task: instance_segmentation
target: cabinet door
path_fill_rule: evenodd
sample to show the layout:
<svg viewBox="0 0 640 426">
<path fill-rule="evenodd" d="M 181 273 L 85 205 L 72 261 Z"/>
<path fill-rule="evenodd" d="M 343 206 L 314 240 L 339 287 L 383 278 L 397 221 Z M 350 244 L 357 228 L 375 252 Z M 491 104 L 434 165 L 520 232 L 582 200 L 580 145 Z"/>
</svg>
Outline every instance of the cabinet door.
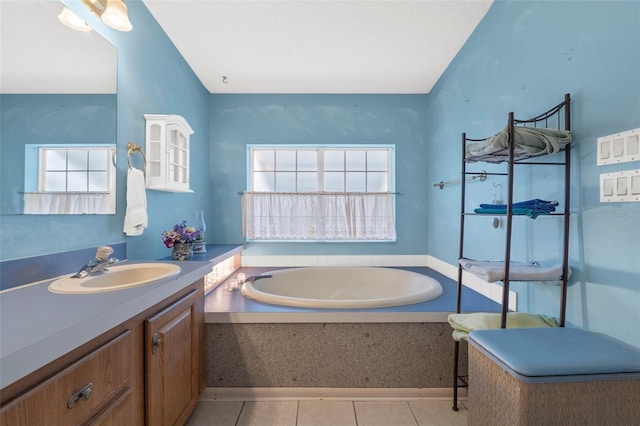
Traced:
<svg viewBox="0 0 640 426">
<path fill-rule="evenodd" d="M 155 121 L 147 121 L 147 140 L 146 144 L 147 158 L 147 168 L 146 173 L 148 186 L 157 182 L 163 182 L 167 179 L 165 175 L 166 171 L 163 165 L 166 164 L 166 153 L 163 147 L 163 142 L 166 136 L 165 135 L 166 129 L 162 122 Z"/>
<path fill-rule="evenodd" d="M 184 422 L 196 404 L 199 391 L 200 357 L 201 346 L 200 341 L 200 328 L 198 310 L 198 302 L 202 300 L 202 290 L 196 289 L 182 299 L 145 321 L 147 421 L 151 425 L 171 425 Z"/>
<path fill-rule="evenodd" d="M 189 189 L 189 139 L 187 134 L 178 125 L 170 124 L 167 127 L 167 182 L 168 187 L 176 189 Z"/>
</svg>

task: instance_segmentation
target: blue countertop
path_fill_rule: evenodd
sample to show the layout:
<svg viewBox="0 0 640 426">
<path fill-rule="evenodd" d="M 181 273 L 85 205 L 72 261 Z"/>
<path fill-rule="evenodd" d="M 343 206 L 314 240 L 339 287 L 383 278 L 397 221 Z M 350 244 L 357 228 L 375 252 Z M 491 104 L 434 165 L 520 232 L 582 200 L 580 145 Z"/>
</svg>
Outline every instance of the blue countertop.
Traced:
<svg viewBox="0 0 640 426">
<path fill-rule="evenodd" d="M 243 246 L 224 245 L 209 252 L 201 259 L 184 262 L 174 262 L 182 268 L 179 274 L 144 285 L 108 292 L 88 294 L 57 294 L 49 291 L 48 286 L 56 277 L 10 289 L 0 292 L 0 390 L 76 348 L 168 298 L 211 272 L 213 262 L 233 254 Z M 140 263 L 132 260 L 125 263 Z"/>
</svg>

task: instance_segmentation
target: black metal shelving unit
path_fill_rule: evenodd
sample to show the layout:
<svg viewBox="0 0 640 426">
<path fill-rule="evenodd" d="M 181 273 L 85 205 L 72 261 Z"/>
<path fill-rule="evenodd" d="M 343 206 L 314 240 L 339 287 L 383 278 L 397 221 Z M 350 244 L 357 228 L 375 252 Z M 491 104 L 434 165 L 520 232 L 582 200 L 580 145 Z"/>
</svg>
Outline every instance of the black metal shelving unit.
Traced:
<svg viewBox="0 0 640 426">
<path fill-rule="evenodd" d="M 570 216 L 570 143 L 564 147 L 564 160 L 556 162 L 546 162 L 536 160 L 542 157 L 519 156 L 515 154 L 514 138 L 516 126 L 553 128 L 566 130 L 570 131 L 570 105 L 571 99 L 570 94 L 565 94 L 563 101 L 547 111 L 535 117 L 526 120 L 516 119 L 513 112 L 509 112 L 508 123 L 508 158 L 505 172 L 497 173 L 476 172 L 467 170 L 466 147 L 469 142 L 481 142 L 487 139 L 472 139 L 467 137 L 466 133 L 462 133 L 461 200 L 459 253 L 459 258 L 464 258 L 464 246 L 465 222 L 467 217 L 477 214 L 465 212 L 466 188 L 466 182 L 469 176 L 485 175 L 490 176 L 506 176 L 508 182 L 507 195 L 506 232 L 504 262 L 504 273 L 502 297 L 501 328 L 505 328 L 506 324 L 508 308 L 510 280 L 510 270 L 513 222 L 514 218 L 513 207 L 514 172 L 516 167 L 525 166 L 547 165 L 564 167 L 564 212 L 553 214 L 553 216 L 563 216 L 563 235 L 560 310 L 558 323 L 563 328 L 565 324 L 567 287 L 569 274 L 568 255 Z M 468 377 L 459 375 L 460 342 L 455 340 L 454 357 L 453 410 L 458 411 L 458 388 L 467 387 Z M 456 313 L 461 313 L 463 268 L 459 263 L 458 271 Z"/>
</svg>

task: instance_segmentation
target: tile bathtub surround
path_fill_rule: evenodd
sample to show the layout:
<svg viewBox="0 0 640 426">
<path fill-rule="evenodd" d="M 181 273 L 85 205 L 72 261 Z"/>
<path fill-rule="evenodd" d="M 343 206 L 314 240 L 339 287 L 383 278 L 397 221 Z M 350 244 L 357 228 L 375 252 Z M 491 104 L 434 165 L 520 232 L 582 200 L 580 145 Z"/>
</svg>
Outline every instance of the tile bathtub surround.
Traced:
<svg viewBox="0 0 640 426">
<path fill-rule="evenodd" d="M 291 324 L 211 323 L 205 325 L 205 382 L 207 387 L 308 387 L 341 388 L 450 388 L 453 357 L 453 346 L 450 326 L 446 323 L 325 323 Z M 466 365 L 466 344 L 464 347 L 460 365 Z"/>
<path fill-rule="evenodd" d="M 283 426 L 404 426 L 467 426 L 467 410 L 461 403 L 459 412 L 451 411 L 451 401 L 440 399 L 426 399 L 424 400 L 396 401 L 345 401 L 323 400 L 279 401 L 244 402 L 240 401 L 200 401 L 193 413 L 187 422 L 186 426 L 233 426 L 237 425 L 252 426 L 278 425 Z"/>
<path fill-rule="evenodd" d="M 221 285 L 205 297 L 205 323 L 212 323 L 387 323 L 446 322 L 449 313 L 456 312 L 456 281 L 429 268 L 411 267 L 402 269 L 426 275 L 440 282 L 443 288 L 443 294 L 435 299 L 415 304 L 380 308 L 346 309 L 323 309 L 303 308 L 265 304 L 248 299 L 239 292 L 229 292 Z M 500 312 L 500 305 L 470 289 L 463 287 L 463 295 L 462 312 Z M 242 272 L 248 277 L 282 268 L 274 267 L 244 267 L 236 272 Z"/>
<path fill-rule="evenodd" d="M 428 267 L 449 278 L 457 281 L 458 265 L 452 265 L 430 255 L 319 255 L 315 256 L 309 255 L 280 255 L 270 256 L 266 255 L 258 256 L 242 255 L 242 267 L 319 267 L 328 266 L 351 267 L 365 267 L 369 266 L 386 267 Z M 495 283 L 489 283 L 465 271 L 463 275 L 463 285 L 499 303 L 502 299 L 502 286 Z M 510 291 L 509 306 L 517 306 L 517 292 Z"/>
</svg>

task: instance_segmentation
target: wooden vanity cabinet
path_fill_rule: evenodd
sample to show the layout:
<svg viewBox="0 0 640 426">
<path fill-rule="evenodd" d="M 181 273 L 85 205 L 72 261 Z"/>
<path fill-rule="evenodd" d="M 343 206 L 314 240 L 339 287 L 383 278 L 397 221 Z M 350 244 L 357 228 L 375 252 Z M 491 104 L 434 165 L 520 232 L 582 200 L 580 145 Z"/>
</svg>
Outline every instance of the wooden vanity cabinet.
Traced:
<svg viewBox="0 0 640 426">
<path fill-rule="evenodd" d="M 3 408 L 0 418 L 3 425 L 71 424 L 92 424 L 121 419 L 135 419 L 135 407 L 132 395 L 132 380 L 133 368 L 130 363 L 133 347 L 132 332 L 128 330 L 87 355 Z"/>
<path fill-rule="evenodd" d="M 204 291 L 202 278 L 176 294 L 29 375 L 1 391 L 0 426 L 61 425 L 147 425 L 158 426 L 184 423 L 197 403 L 198 396 L 204 387 L 203 353 L 204 335 Z"/>
</svg>

